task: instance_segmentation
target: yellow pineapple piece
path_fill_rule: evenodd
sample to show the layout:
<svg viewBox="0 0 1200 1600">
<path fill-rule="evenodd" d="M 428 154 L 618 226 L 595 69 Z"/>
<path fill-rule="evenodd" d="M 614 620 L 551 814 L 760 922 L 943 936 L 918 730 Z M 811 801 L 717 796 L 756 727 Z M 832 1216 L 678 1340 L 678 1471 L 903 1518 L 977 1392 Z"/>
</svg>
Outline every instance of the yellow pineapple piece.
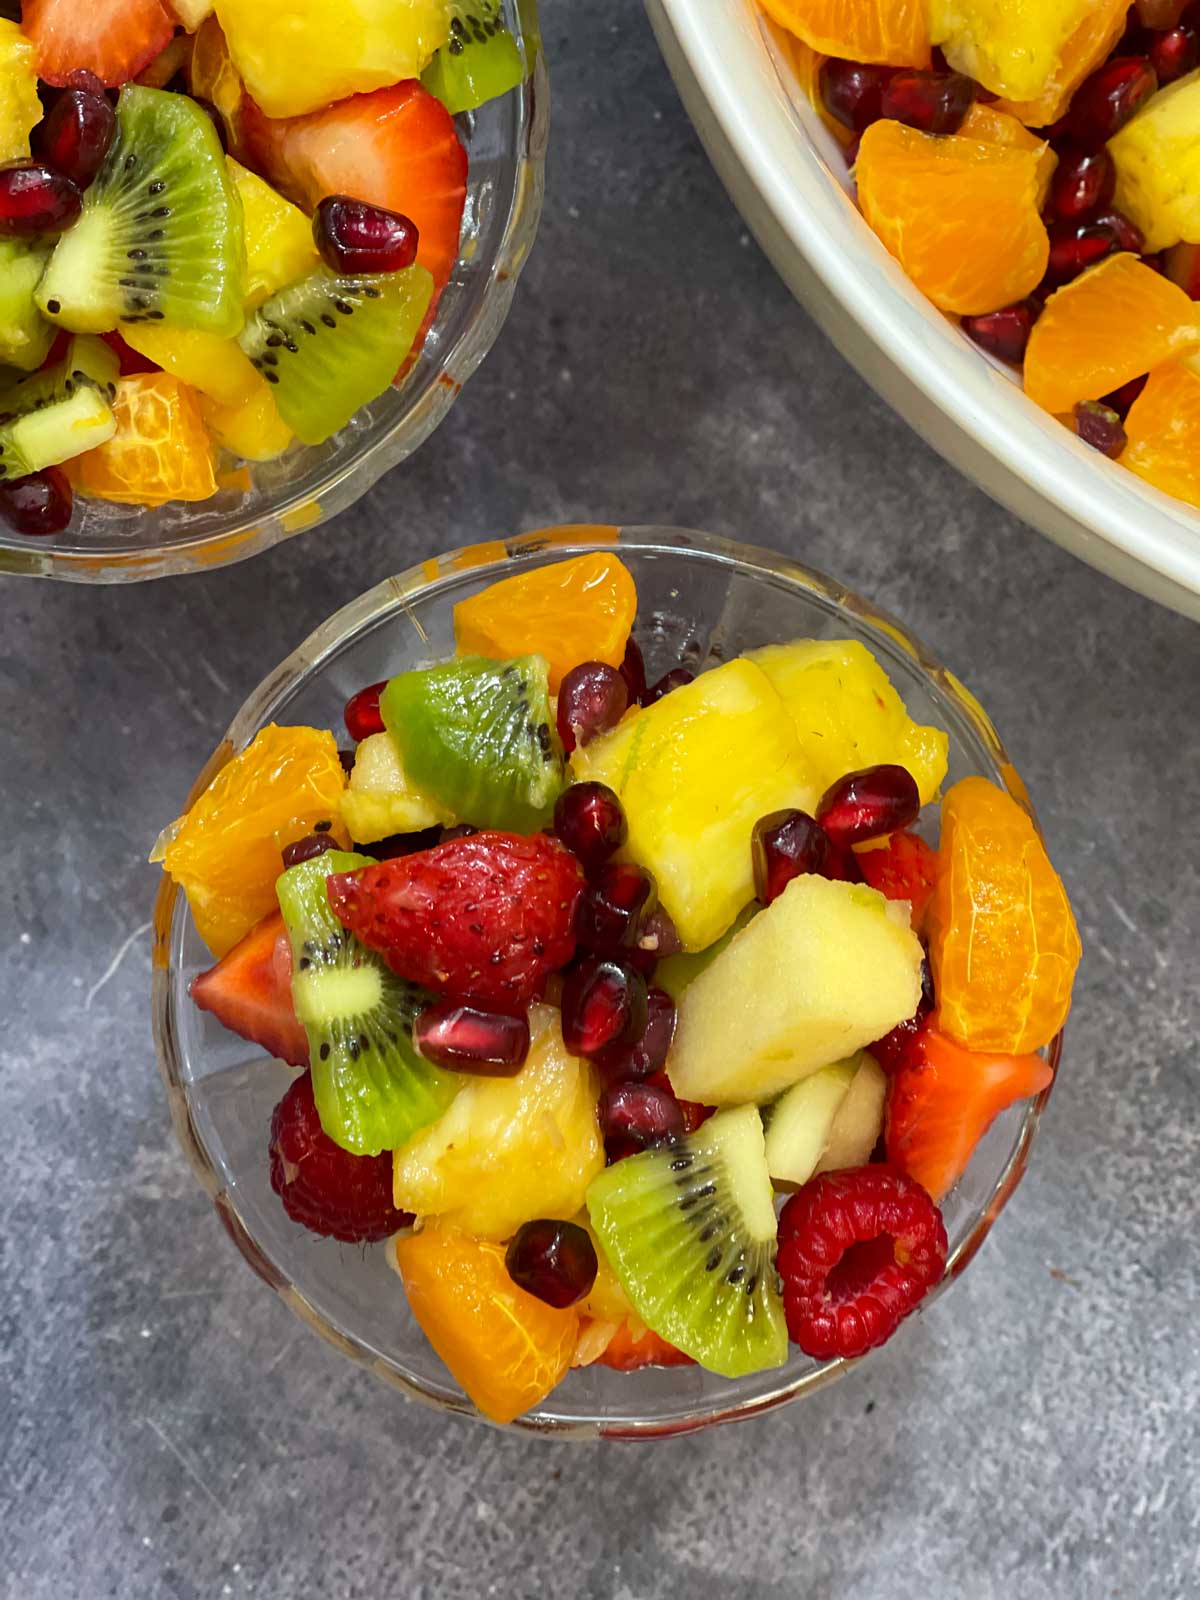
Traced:
<svg viewBox="0 0 1200 1600">
<path fill-rule="evenodd" d="M 0 164 L 28 159 L 30 155 L 29 133 L 44 115 L 37 91 L 36 49 L 16 22 L 0 17 Z"/>
<path fill-rule="evenodd" d="M 598 1085 L 592 1065 L 568 1054 L 562 1040 L 559 1013 L 554 1007 L 535 1005 L 530 1010 L 531 1047 L 525 1066 L 513 1078 L 470 1077 L 446 1112 L 394 1154 L 394 1201 L 399 1208 L 432 1217 L 483 1239 L 507 1240 L 524 1222 L 543 1217 L 571 1219 L 582 1207 L 588 1185 L 605 1164 L 596 1113 Z"/>
<path fill-rule="evenodd" d="M 1107 145 L 1118 170 L 1115 204 L 1143 231 L 1146 250 L 1157 251 L 1182 241 L 1200 242 L 1200 69 L 1153 95 Z"/>
<path fill-rule="evenodd" d="M 437 825 L 450 825 L 457 819 L 408 779 L 392 738 L 386 731 L 371 735 L 358 745 L 348 788 L 342 799 L 342 817 L 353 838 L 360 843 L 369 843 L 396 833 L 414 832 Z"/>
<path fill-rule="evenodd" d="M 618 793 L 628 820 L 627 854 L 655 875 L 661 901 L 671 916 L 686 950 L 702 950 L 722 936 L 754 894 L 750 841 L 754 823 L 765 814 L 791 806 L 812 811 L 821 789 L 800 749 L 790 716 L 762 670 L 744 658 L 707 672 L 573 753 L 572 764 L 577 779 L 605 782 Z"/>
<path fill-rule="evenodd" d="M 1096 0 L 930 0 L 931 38 L 954 68 L 974 78 L 986 88 L 1013 101 L 1036 101 L 1051 86 L 1068 44 L 1082 21 L 1095 9 Z"/>
<path fill-rule="evenodd" d="M 821 793 L 847 773 L 885 762 L 903 765 L 917 781 L 922 805 L 934 799 L 947 772 L 948 736 L 939 729 L 915 723 L 878 662 L 860 642 L 849 640 L 802 640 L 791 644 L 770 646 L 748 653 L 775 687 L 793 719 L 799 743 Z"/>
<path fill-rule="evenodd" d="M 248 309 L 256 308 L 286 285 L 307 276 L 321 264 L 313 237 L 312 222 L 300 209 L 288 201 L 263 179 L 231 158 L 227 158 L 228 167 L 243 204 L 247 261 L 245 302 Z"/>
<path fill-rule="evenodd" d="M 207 331 L 172 327 L 157 322 L 122 323 L 122 336 L 131 347 L 157 366 L 222 405 L 236 407 L 246 402 L 264 382 L 235 338 L 225 338 Z"/>
<path fill-rule="evenodd" d="M 284 452 L 294 439 L 293 433 L 280 417 L 269 385 L 261 378 L 248 398 L 236 405 L 223 405 L 203 394 L 198 397 L 199 408 L 206 427 L 215 442 L 244 460 L 258 462 L 274 460 Z"/>
</svg>

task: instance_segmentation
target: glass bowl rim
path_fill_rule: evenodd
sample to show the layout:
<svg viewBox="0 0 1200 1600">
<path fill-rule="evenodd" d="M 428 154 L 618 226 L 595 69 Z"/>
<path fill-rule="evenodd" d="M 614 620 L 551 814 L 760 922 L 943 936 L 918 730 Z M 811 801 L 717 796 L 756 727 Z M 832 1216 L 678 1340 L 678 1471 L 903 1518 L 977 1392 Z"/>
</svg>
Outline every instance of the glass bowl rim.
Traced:
<svg viewBox="0 0 1200 1600">
<path fill-rule="evenodd" d="M 453 550 L 380 581 L 319 624 L 248 696 L 188 794 L 189 806 L 221 767 L 267 723 L 283 700 L 323 670 L 350 642 L 403 612 L 413 624 L 412 603 L 471 573 L 476 577 L 502 577 L 550 552 L 561 558 L 605 550 L 696 556 L 791 584 L 874 634 L 873 644 L 883 656 L 906 655 L 980 741 L 996 769 L 989 776 L 1026 810 L 1040 836 L 1041 830 L 1029 796 L 991 721 L 976 698 L 901 622 L 879 607 L 806 565 L 774 551 L 697 530 L 653 525 L 565 525 Z M 176 1135 L 199 1183 L 215 1205 L 219 1219 L 246 1261 L 298 1316 L 338 1350 L 409 1396 L 436 1410 L 487 1422 L 467 1400 L 431 1391 L 363 1341 L 335 1326 L 289 1280 L 286 1269 L 259 1246 L 222 1179 L 191 1111 L 177 1043 L 172 947 L 175 918 L 187 915 L 187 903 L 172 880 L 163 873 L 153 909 L 152 1020 L 155 1048 Z M 766 1390 L 727 1406 L 711 1405 L 684 1418 L 558 1418 L 534 1410 L 503 1429 L 556 1437 L 647 1439 L 672 1437 L 763 1413 L 819 1390 L 871 1356 L 835 1360 L 775 1382 L 765 1373 Z M 950 1251 L 944 1276 L 917 1309 L 917 1316 L 938 1299 L 969 1265 L 1025 1174 L 1039 1121 L 1057 1081 L 1064 1043 L 1061 1030 L 1044 1051 L 1055 1073 L 1046 1089 L 1026 1103 L 1011 1151 L 962 1241 Z"/>
</svg>

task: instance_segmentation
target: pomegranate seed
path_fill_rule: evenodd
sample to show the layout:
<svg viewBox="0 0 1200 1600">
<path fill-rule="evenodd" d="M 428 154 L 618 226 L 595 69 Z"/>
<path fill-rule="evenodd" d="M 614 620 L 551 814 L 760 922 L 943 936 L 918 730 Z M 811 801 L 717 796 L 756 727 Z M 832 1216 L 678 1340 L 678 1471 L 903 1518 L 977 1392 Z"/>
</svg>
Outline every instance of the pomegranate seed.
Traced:
<svg viewBox="0 0 1200 1600">
<path fill-rule="evenodd" d="M 1146 374 L 1130 380 L 1115 391 L 1103 397 L 1101 403 L 1116 413 L 1123 422 L 1131 407 L 1140 394 L 1148 381 Z"/>
<path fill-rule="evenodd" d="M 437 1065 L 462 1072 L 491 1076 L 514 1076 L 524 1065 L 530 1046 L 528 1016 L 496 1013 L 451 1001 L 445 1001 L 429 1006 L 418 1015 L 413 1030 L 413 1041 L 420 1054 Z"/>
<path fill-rule="evenodd" d="M 952 134 L 958 131 L 967 115 L 975 98 L 975 85 L 971 79 L 957 72 L 943 73 L 915 70 L 901 70 L 891 77 L 883 91 L 881 101 L 881 115 L 929 134 Z"/>
<path fill-rule="evenodd" d="M 360 690 L 347 701 L 343 714 L 346 727 L 351 737 L 357 743 L 374 734 L 385 731 L 380 708 L 380 695 L 387 685 L 386 679 Z"/>
<path fill-rule="evenodd" d="M 670 1091 L 655 1084 L 625 1082 L 610 1085 L 602 1092 L 597 1107 L 599 1126 L 611 1156 L 618 1158 L 682 1136 L 685 1130 L 684 1115 L 679 1102 Z"/>
<path fill-rule="evenodd" d="M 560 839 L 579 859 L 588 871 L 598 867 L 624 843 L 627 836 L 627 823 L 619 798 L 611 788 L 599 782 L 586 782 L 572 785 L 560 796 L 554 810 L 554 829 Z"/>
<path fill-rule="evenodd" d="M 53 536 L 65 530 L 71 521 L 73 509 L 73 492 L 69 481 L 60 470 L 53 468 L 0 485 L 0 519 L 18 533 L 30 537 Z M 0 479 L 5 470 L 0 462 Z"/>
<path fill-rule="evenodd" d="M 1027 299 L 991 313 L 961 317 L 962 330 L 984 350 L 1002 360 L 1018 365 L 1022 364 L 1031 331 L 1041 309 L 1032 302 Z"/>
<path fill-rule="evenodd" d="M 823 829 L 810 815 L 798 809 L 786 809 L 769 814 L 755 822 L 751 844 L 756 895 L 763 905 L 770 905 L 796 876 L 808 873 L 819 873 L 824 866 L 830 850 L 830 841 Z"/>
<path fill-rule="evenodd" d="M 580 900 L 576 918 L 576 932 L 580 943 L 590 950 L 625 957 L 625 951 L 636 944 L 647 920 L 657 905 L 657 887 L 653 876 L 636 864 L 609 861 L 599 868 Z"/>
<path fill-rule="evenodd" d="M 37 156 L 81 188 L 86 188 L 96 176 L 110 147 L 116 128 L 116 113 L 102 89 L 98 92 L 85 88 L 67 88 L 59 94 L 46 117 L 33 134 L 33 150 Z"/>
<path fill-rule="evenodd" d="M 651 973 L 658 962 L 682 952 L 682 944 L 672 918 L 662 905 L 657 905 L 643 923 L 635 944 L 627 949 L 626 956 L 642 973 Z"/>
<path fill-rule="evenodd" d="M 917 784 L 907 769 L 895 764 L 881 764 L 845 776 L 830 787 L 820 802 L 818 820 L 834 845 L 845 848 L 909 826 L 916 820 L 921 808 Z"/>
<path fill-rule="evenodd" d="M 523 1224 L 511 1241 L 506 1252 L 506 1268 L 514 1283 L 531 1295 L 556 1308 L 565 1308 L 586 1297 L 594 1283 L 599 1268 L 595 1248 L 588 1231 L 576 1223 L 540 1218 Z"/>
<path fill-rule="evenodd" d="M 443 826 L 438 833 L 437 844 L 444 844 L 459 839 L 473 836 L 480 830 L 469 824 L 461 823 L 450 826 Z"/>
<path fill-rule="evenodd" d="M 1200 61 L 1200 31 L 1195 24 L 1187 21 L 1155 35 L 1149 49 L 1149 59 L 1160 87 L 1175 81 L 1192 71 Z"/>
<path fill-rule="evenodd" d="M 282 852 L 282 858 L 285 869 L 316 858 L 331 849 L 337 848 L 337 844 L 329 831 L 325 829 L 311 833 L 287 845 Z"/>
<path fill-rule="evenodd" d="M 390 273 L 405 269 L 415 262 L 418 245 L 418 228 L 407 216 L 345 195 L 331 195 L 321 200 L 313 217 L 313 239 L 325 263 L 337 273 Z"/>
<path fill-rule="evenodd" d="M 73 69 L 67 77 L 65 87 L 72 89 L 79 89 L 94 94 L 107 95 L 107 91 L 101 79 L 88 69 Z"/>
<path fill-rule="evenodd" d="M 641 1036 L 633 1042 L 612 1045 L 600 1051 L 594 1060 L 602 1073 L 611 1081 L 644 1079 L 662 1070 L 666 1062 L 675 1031 L 677 1014 L 675 1002 L 667 992 L 657 987 L 649 987 L 647 994 L 647 1022 Z"/>
<path fill-rule="evenodd" d="M 637 1040 L 645 1031 L 648 1020 L 647 986 L 643 977 L 627 964 L 610 958 L 593 956 L 577 961 L 564 975 L 561 1000 L 563 1041 L 571 1055 L 593 1057 L 607 1047 Z"/>
<path fill-rule="evenodd" d="M 1050 205 L 1054 213 L 1064 220 L 1077 221 L 1110 204 L 1115 192 L 1116 180 L 1115 162 L 1105 148 L 1094 151 L 1069 149 L 1061 153 L 1051 184 Z"/>
<path fill-rule="evenodd" d="M 593 661 L 581 664 L 566 674 L 560 686 L 557 704 L 557 727 L 564 749 L 569 753 L 578 746 L 585 746 L 598 734 L 614 727 L 621 719 L 629 705 L 628 685 L 620 672 L 606 663 Z"/>
<path fill-rule="evenodd" d="M 1097 218 L 1084 223 L 1057 222 L 1049 228 L 1050 250 L 1045 280 L 1047 285 L 1060 286 L 1073 279 L 1085 270 L 1119 249 L 1117 236 L 1113 228 Z"/>
<path fill-rule="evenodd" d="M 69 179 L 45 164 L 29 162 L 0 169 L 0 235 L 58 234 L 71 227 L 81 214 L 82 200 L 79 189 Z"/>
<path fill-rule="evenodd" d="M 631 635 L 627 642 L 624 658 L 620 670 L 627 686 L 629 705 L 636 705 L 642 702 L 647 686 L 644 658 L 641 649 Z"/>
<path fill-rule="evenodd" d="M 1146 57 L 1126 56 L 1112 59 L 1086 79 L 1076 92 L 1065 120 L 1071 135 L 1087 148 L 1098 149 L 1117 133 L 1157 88 L 1157 80 L 1153 69 Z"/>
<path fill-rule="evenodd" d="M 895 69 L 831 57 L 822 62 L 819 72 L 819 92 L 825 108 L 834 119 L 854 133 L 860 134 L 883 115 L 881 108 L 882 94 Z"/>
<path fill-rule="evenodd" d="M 818 875 L 833 881 L 842 881 L 852 883 L 861 883 L 865 881 L 854 850 L 848 847 L 831 847 L 827 858 Z M 372 852 L 376 848 L 371 846 Z"/>
<path fill-rule="evenodd" d="M 898 1024 L 881 1039 L 866 1047 L 889 1076 L 897 1070 L 914 1041 L 924 1029 L 934 1006 L 934 992 L 930 967 L 927 957 L 922 964 L 922 992 L 917 1009 L 913 1016 Z"/>
<path fill-rule="evenodd" d="M 1079 438 L 1108 457 L 1115 459 L 1124 451 L 1127 440 L 1126 432 L 1116 411 L 1098 402 L 1086 401 L 1077 404 L 1074 409 L 1075 430 Z"/>
<path fill-rule="evenodd" d="M 1110 208 L 1092 218 L 1092 225 L 1109 229 L 1115 238 L 1117 250 L 1140 254 L 1145 243 L 1143 233 L 1125 214 L 1113 208 Z M 1147 258 L 1147 264 L 1162 270 L 1161 263 L 1156 260 Z"/>
<path fill-rule="evenodd" d="M 647 690 L 644 704 L 648 706 L 653 704 L 675 689 L 685 686 L 694 680 L 694 675 L 688 668 L 676 667 L 669 671 Z"/>
<path fill-rule="evenodd" d="M 1134 10 L 1138 21 L 1146 28 L 1154 30 L 1170 29 L 1176 25 L 1187 6 L 1189 0 L 1135 0 Z"/>
</svg>

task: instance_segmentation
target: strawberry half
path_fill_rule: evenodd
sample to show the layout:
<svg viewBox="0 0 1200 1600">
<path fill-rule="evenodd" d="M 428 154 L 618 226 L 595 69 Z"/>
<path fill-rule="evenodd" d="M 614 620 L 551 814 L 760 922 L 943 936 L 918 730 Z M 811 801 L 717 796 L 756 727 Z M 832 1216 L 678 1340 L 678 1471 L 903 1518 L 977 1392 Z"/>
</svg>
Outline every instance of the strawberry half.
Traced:
<svg viewBox="0 0 1200 1600">
<path fill-rule="evenodd" d="M 892 833 L 885 847 L 855 852 L 855 859 L 866 883 L 889 899 L 908 900 L 911 906 L 912 927 L 919 932 L 934 888 L 937 857 L 935 851 L 919 836 L 905 830 Z"/>
<path fill-rule="evenodd" d="M 619 1325 L 612 1339 L 601 1355 L 596 1358 L 596 1364 L 605 1366 L 624 1372 L 634 1371 L 648 1366 L 674 1366 L 694 1364 L 693 1359 L 668 1343 L 647 1327 L 636 1333 L 627 1319 Z"/>
<path fill-rule="evenodd" d="M 216 966 L 192 980 L 190 996 L 198 1007 L 212 1013 L 226 1027 L 267 1050 L 270 1054 L 295 1066 L 307 1066 L 309 1055 L 306 1035 L 294 1012 L 291 987 L 292 967 L 291 947 L 281 913 L 275 912 L 256 925 Z"/>
<path fill-rule="evenodd" d="M 575 948 L 574 917 L 583 882 L 580 865 L 560 844 L 541 833 L 527 838 L 497 831 L 483 831 L 427 850 L 327 878 L 328 903 L 343 924 L 402 977 L 439 992 L 448 999 L 512 1011 L 539 995 L 549 974 L 569 962 Z"/>
<path fill-rule="evenodd" d="M 51 85 L 63 86 L 72 72 L 83 68 L 92 72 L 108 87 L 118 87 L 134 79 L 173 39 L 174 23 L 158 0 L 21 0 L 22 28 L 36 46 L 39 76 Z"/>
<path fill-rule="evenodd" d="M 946 1194 L 964 1173 L 975 1148 L 997 1115 L 1013 1103 L 1040 1093 L 1052 1082 L 1053 1068 L 1037 1054 L 1017 1056 L 968 1052 L 937 1029 L 935 1017 L 913 1040 L 891 1078 L 887 1104 L 885 1140 L 888 1161 L 920 1184 L 936 1201 Z"/>
<path fill-rule="evenodd" d="M 310 212 L 328 195 L 342 194 L 401 213 L 415 222 L 419 232 L 417 261 L 429 270 L 440 293 L 458 256 L 467 177 L 467 157 L 448 111 L 416 81 L 408 80 L 389 88 L 351 97 L 310 114 L 292 119 L 270 119 L 248 97 L 243 107 L 243 135 L 250 160 L 283 193 Z"/>
</svg>

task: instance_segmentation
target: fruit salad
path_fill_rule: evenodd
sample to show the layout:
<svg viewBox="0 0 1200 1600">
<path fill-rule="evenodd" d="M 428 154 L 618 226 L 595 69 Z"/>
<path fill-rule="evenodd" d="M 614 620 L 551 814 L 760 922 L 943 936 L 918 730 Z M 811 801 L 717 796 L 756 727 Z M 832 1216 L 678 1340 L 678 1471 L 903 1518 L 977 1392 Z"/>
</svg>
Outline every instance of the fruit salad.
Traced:
<svg viewBox="0 0 1200 1600">
<path fill-rule="evenodd" d="M 1181 0 L 914 0 L 760 0 L 806 94 L 846 154 L 863 217 L 919 289 L 985 352 L 1021 372 L 1026 393 L 1089 445 L 1167 493 L 1200 506 L 1200 6 Z"/>
<path fill-rule="evenodd" d="M 298 1229 L 386 1252 L 413 1317 L 478 1410 L 503 1423 L 540 1404 L 571 1368 L 598 1363 L 623 1372 L 690 1362 L 731 1380 L 785 1364 L 792 1346 L 815 1360 L 856 1357 L 885 1342 L 944 1275 L 948 1246 L 941 1208 L 997 1114 L 1048 1089 L 1053 1069 L 1042 1053 L 1064 1024 L 1080 947 L 1071 908 L 1030 816 L 1008 792 L 977 776 L 947 787 L 948 734 L 914 721 L 880 665 L 858 640 L 797 638 L 692 671 L 680 664 L 650 685 L 633 631 L 639 597 L 619 557 L 599 551 L 515 573 L 455 607 L 456 655 L 363 687 L 344 706 L 345 731 L 270 725 L 225 763 L 152 855 L 179 886 L 216 963 L 191 981 L 191 1002 L 298 1073 L 261 1133 L 273 1191 Z"/>
<path fill-rule="evenodd" d="M 75 496 L 146 507 L 207 500 L 223 487 L 247 490 L 252 466 L 328 440 L 409 370 L 458 256 L 468 161 L 453 118 L 520 84 L 525 63 L 497 0 L 310 0 L 301 8 L 249 0 L 22 0 L 19 21 L 0 13 L 0 520 L 26 536 L 61 534 L 71 521 Z"/>
</svg>

